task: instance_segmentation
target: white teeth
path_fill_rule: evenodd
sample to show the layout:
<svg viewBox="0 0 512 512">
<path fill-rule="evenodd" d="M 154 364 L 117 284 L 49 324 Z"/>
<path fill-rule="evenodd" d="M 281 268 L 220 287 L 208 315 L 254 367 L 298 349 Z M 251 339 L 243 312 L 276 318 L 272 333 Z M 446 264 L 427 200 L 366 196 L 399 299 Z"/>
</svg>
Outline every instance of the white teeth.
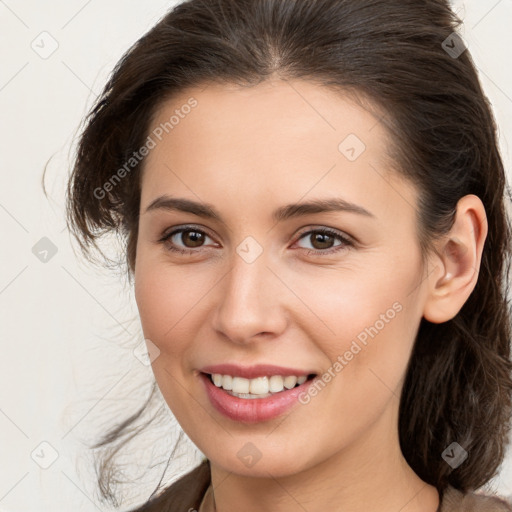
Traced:
<svg viewBox="0 0 512 512">
<path fill-rule="evenodd" d="M 269 386 L 268 377 L 258 377 L 260 378 L 250 379 L 250 385 L 249 392 L 252 394 L 259 394 L 257 395 L 267 394 L 269 391 Z"/>
<path fill-rule="evenodd" d="M 250 382 L 249 379 L 247 379 L 240 377 L 233 377 L 232 382 L 232 391 L 236 393 L 249 393 Z"/>
<path fill-rule="evenodd" d="M 232 384 L 233 378 L 229 375 L 225 375 L 223 376 L 222 377 L 222 385 L 223 389 L 228 390 L 232 390 Z"/>
<path fill-rule="evenodd" d="M 297 385 L 301 385 L 307 380 L 307 376 L 288 376 L 284 377 L 279 375 L 265 376 L 252 379 L 248 379 L 240 377 L 235 377 L 228 375 L 216 374 L 212 374 L 211 377 L 215 386 L 220 387 L 234 395 L 243 398 L 262 398 L 275 393 L 281 392 L 286 389 L 292 389 Z"/>
<path fill-rule="evenodd" d="M 275 375 L 270 377 L 269 384 L 269 390 L 274 393 L 278 392 L 283 391 L 284 387 L 283 381 L 283 377 L 278 375 Z"/>
<path fill-rule="evenodd" d="M 286 376 L 284 380 L 284 387 L 288 388 L 286 389 L 290 389 L 292 388 L 296 385 L 297 381 L 297 377 L 293 376 Z"/>
</svg>

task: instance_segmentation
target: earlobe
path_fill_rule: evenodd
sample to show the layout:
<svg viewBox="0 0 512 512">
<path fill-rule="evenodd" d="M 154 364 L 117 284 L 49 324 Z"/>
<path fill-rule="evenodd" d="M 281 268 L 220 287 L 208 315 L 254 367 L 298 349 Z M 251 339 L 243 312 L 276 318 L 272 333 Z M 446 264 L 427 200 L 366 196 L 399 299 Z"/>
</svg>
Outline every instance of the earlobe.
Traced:
<svg viewBox="0 0 512 512">
<path fill-rule="evenodd" d="M 479 198 L 474 195 L 466 195 L 458 201 L 456 216 L 451 230 L 435 243 L 436 252 L 429 264 L 435 265 L 434 270 L 427 278 L 427 295 L 424 307 L 423 315 L 426 320 L 435 323 L 445 322 L 456 316 L 472 292 L 477 283 L 484 244 L 487 234 L 487 219 L 484 206 Z"/>
</svg>

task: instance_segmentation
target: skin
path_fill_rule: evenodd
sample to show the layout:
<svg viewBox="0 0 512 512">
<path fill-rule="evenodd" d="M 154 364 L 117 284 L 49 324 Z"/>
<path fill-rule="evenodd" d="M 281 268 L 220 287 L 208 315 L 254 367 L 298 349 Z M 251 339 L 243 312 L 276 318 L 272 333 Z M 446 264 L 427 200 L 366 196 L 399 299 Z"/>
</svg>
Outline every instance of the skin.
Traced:
<svg viewBox="0 0 512 512">
<path fill-rule="evenodd" d="M 484 206 L 475 195 L 460 199 L 453 231 L 436 242 L 436 250 L 423 265 L 417 237 L 416 213 L 417 190 L 393 170 L 385 153 L 391 139 L 377 116 L 338 92 L 308 82 L 276 80 L 248 88 L 216 84 L 184 91 L 158 109 L 152 129 L 165 121 L 193 95 L 199 104 L 148 153 L 142 178 L 140 219 L 135 270 L 135 294 L 145 337 L 161 351 L 151 366 L 166 402 L 189 437 L 210 460 L 216 511 L 275 512 L 340 510 L 346 512 L 434 512 L 440 503 L 436 489 L 422 481 L 410 468 L 400 452 L 397 429 L 399 398 L 407 365 L 421 318 L 443 323 L 457 314 L 476 284 L 486 230 Z M 244 365 L 263 363 L 302 368 L 322 375 L 350 348 L 352 341 L 397 302 L 402 308 L 307 405 L 298 404 L 282 417 L 255 424 L 236 423 L 217 412 L 209 402 L 197 372 L 204 365 L 228 362 Z M 372 212 L 373 217 L 345 211 L 314 213 L 276 223 L 271 217 L 273 210 L 286 204 L 339 196 Z M 222 222 L 175 210 L 145 209 L 161 194 L 212 204 L 222 217 Z M 196 251 L 192 254 L 178 254 L 159 241 L 163 234 L 189 224 L 207 234 L 199 244 L 186 233 L 172 237 L 175 246 Z M 352 162 L 337 148 L 348 134 L 355 134 L 367 148 Z M 250 264 L 235 249 L 250 235 L 264 251 Z M 354 242 L 349 246 L 334 237 L 319 244 L 309 231 L 328 226 Z M 250 441 L 262 456 L 252 467 L 247 467 L 236 453 Z"/>
</svg>

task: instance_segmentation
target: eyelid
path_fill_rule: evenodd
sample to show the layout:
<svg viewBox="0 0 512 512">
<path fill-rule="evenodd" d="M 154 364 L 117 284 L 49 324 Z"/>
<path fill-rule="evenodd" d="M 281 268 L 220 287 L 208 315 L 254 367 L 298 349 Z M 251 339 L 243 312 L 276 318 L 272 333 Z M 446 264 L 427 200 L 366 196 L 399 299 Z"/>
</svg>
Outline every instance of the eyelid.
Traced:
<svg viewBox="0 0 512 512">
<path fill-rule="evenodd" d="M 351 236 L 332 227 L 317 225 L 303 227 L 296 237 L 295 243 L 305 235 L 311 234 L 313 232 L 318 232 L 325 231 L 332 232 L 332 234 L 344 239 L 354 244 L 357 241 Z M 204 226 L 200 226 L 187 224 L 178 227 L 174 226 L 164 231 L 157 241 L 158 242 L 163 242 L 173 236 L 184 231 L 191 230 L 195 230 L 205 234 L 213 240 L 215 239 Z"/>
<path fill-rule="evenodd" d="M 313 225 L 307 227 L 300 231 L 297 237 L 297 241 L 303 237 L 304 235 L 309 234 L 313 232 L 327 232 L 333 235 L 341 238 L 352 244 L 356 244 L 357 240 L 352 236 L 341 230 L 327 226 L 323 225 Z"/>
<path fill-rule="evenodd" d="M 332 237 L 340 241 L 340 244 L 324 250 L 316 249 L 298 248 L 310 255 L 318 256 L 334 254 L 355 246 L 356 242 L 353 237 L 334 228 L 322 225 L 311 225 L 301 229 L 301 231 L 296 235 L 295 240 L 292 245 L 296 244 L 307 235 L 315 233 L 322 233 Z M 204 226 L 190 225 L 183 225 L 179 226 L 174 226 L 166 230 L 156 242 L 166 244 L 174 236 L 187 231 L 196 231 L 205 235 L 215 241 L 215 237 L 211 236 L 208 231 Z M 196 248 L 176 247 L 170 245 L 168 250 L 184 254 L 192 254 L 201 252 L 202 249 L 210 246 L 200 246 Z"/>
<path fill-rule="evenodd" d="M 161 242 L 166 240 L 174 235 L 184 231 L 197 231 L 202 233 L 210 237 L 214 241 L 215 237 L 211 235 L 209 231 L 206 227 L 197 225 L 189 224 L 173 226 L 164 231 L 157 241 L 157 242 Z"/>
<path fill-rule="evenodd" d="M 356 243 L 353 238 L 349 235 L 336 229 L 325 226 L 318 226 L 314 227 L 309 227 L 299 233 L 296 240 L 293 245 L 295 245 L 303 238 L 314 233 L 321 233 L 336 239 L 340 242 L 339 244 L 323 250 L 317 249 L 300 248 L 307 256 L 320 257 L 336 256 L 340 253 L 344 252 L 355 247 Z"/>
</svg>

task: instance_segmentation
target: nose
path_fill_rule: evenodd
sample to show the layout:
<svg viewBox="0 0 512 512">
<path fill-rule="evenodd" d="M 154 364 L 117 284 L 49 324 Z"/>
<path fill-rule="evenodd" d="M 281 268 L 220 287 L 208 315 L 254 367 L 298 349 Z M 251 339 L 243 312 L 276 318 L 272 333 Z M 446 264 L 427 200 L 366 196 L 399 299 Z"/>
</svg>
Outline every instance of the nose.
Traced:
<svg viewBox="0 0 512 512">
<path fill-rule="evenodd" d="M 218 293 L 220 298 L 214 315 L 213 326 L 218 333 L 234 343 L 245 344 L 259 340 L 276 338 L 286 329 L 287 321 L 286 309 L 283 303 L 285 296 L 283 285 L 273 270 L 269 268 L 265 250 L 255 261 L 247 262 L 234 251 L 231 268 L 218 286 Z"/>
</svg>

